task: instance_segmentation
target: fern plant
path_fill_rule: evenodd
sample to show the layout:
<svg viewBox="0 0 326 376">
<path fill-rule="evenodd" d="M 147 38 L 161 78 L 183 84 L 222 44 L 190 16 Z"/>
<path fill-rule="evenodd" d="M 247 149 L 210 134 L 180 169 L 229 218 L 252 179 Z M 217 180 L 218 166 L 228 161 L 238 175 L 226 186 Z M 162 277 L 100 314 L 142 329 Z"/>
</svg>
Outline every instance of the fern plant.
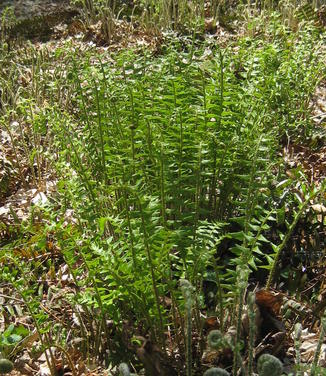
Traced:
<svg viewBox="0 0 326 376">
<path fill-rule="evenodd" d="M 242 38 L 237 49 L 216 47 L 209 42 L 198 49 L 194 39 L 182 46 L 177 43 L 165 48 L 165 54 L 155 57 L 147 53 L 140 55 L 132 51 L 122 52 L 109 62 L 106 54 L 95 55 L 69 50 L 62 61 L 67 73 L 54 69 L 55 82 L 50 86 L 46 82 L 53 72 L 45 59 L 60 58 L 64 51 L 29 57 L 34 70 L 34 78 L 23 93 L 34 98 L 20 101 L 13 110 L 33 124 L 35 132 L 28 139 L 28 145 L 35 145 L 35 152 L 27 150 L 35 171 L 35 184 L 43 177 L 37 174 L 45 161 L 40 149 L 49 139 L 48 149 L 56 152 L 50 163 L 56 166 L 59 179 L 57 194 L 51 205 L 53 213 L 49 220 L 78 293 L 68 298 L 73 309 L 80 319 L 84 340 L 82 346 L 86 354 L 92 353 L 107 364 L 120 363 L 117 354 L 132 352 L 131 338 L 123 330 L 127 326 L 133 334 L 148 335 L 166 357 L 184 357 L 187 347 L 188 375 L 192 365 L 190 350 L 200 357 L 204 349 L 203 340 L 189 343 L 190 334 L 185 332 L 182 293 L 177 287 L 179 279 L 187 279 L 196 290 L 187 323 L 202 339 L 204 330 L 201 313 L 208 308 L 205 304 L 205 278 L 210 274 L 215 285 L 210 310 L 219 317 L 222 331 L 234 323 L 236 328 L 233 375 L 238 373 L 242 357 L 240 324 L 249 276 L 267 261 L 269 269 L 278 268 L 278 258 L 296 221 L 304 211 L 304 203 L 293 200 L 295 211 L 293 226 L 288 227 L 274 254 L 271 244 L 271 229 L 282 206 L 284 170 L 279 154 L 279 143 L 300 137 L 309 132 L 309 111 L 307 98 L 311 95 L 321 72 L 320 38 L 310 26 L 299 31 L 297 43 L 286 35 L 278 17 L 273 17 L 266 38 Z M 5 125 L 11 115 L 7 101 L 0 123 Z M 170 337 L 176 338 L 177 346 L 167 351 L 166 343 Z M 46 98 L 52 106 L 43 106 L 42 98 Z M 69 213 L 74 213 L 68 225 L 66 219 Z M 272 271 L 269 285 L 276 275 Z M 152 8 L 164 5 L 151 3 Z M 313 40 L 317 49 L 310 48 Z M 13 145 L 19 149 L 13 137 Z"/>
</svg>

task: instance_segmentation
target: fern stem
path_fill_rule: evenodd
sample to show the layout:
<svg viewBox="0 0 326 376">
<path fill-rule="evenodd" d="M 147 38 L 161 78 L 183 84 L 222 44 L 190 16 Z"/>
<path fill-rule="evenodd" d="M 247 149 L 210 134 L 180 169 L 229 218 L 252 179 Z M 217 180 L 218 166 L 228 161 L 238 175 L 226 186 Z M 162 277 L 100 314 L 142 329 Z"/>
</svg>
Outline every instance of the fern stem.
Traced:
<svg viewBox="0 0 326 376">
<path fill-rule="evenodd" d="M 144 243 L 151 274 L 152 284 L 158 314 L 159 318 L 160 329 L 159 336 L 161 344 L 162 348 L 163 347 L 165 342 L 164 335 L 164 330 L 163 317 L 162 315 L 160 302 L 158 289 L 156 279 L 154 268 L 153 260 L 152 259 L 151 252 L 149 244 L 149 239 L 146 227 L 144 214 L 143 209 L 140 198 L 138 197 L 137 196 L 141 216 L 142 228 L 143 226 Z"/>
<path fill-rule="evenodd" d="M 161 204 L 161 209 L 162 225 L 165 229 L 166 227 L 166 210 L 165 193 L 165 189 L 164 170 L 164 157 L 163 146 L 161 143 L 160 150 L 160 184 Z"/>
<path fill-rule="evenodd" d="M 249 321 L 249 333 L 248 360 L 248 370 L 247 374 L 248 376 L 252 376 L 253 372 L 253 357 L 254 353 L 255 335 L 255 329 L 256 331 L 255 322 L 255 293 L 251 291 L 248 295 L 248 305 L 249 313 L 248 311 Z"/>
<path fill-rule="evenodd" d="M 185 305 L 186 327 L 186 375 L 191 376 L 192 374 L 192 320 L 192 316 L 191 314 L 193 301 L 192 300 L 193 287 L 189 281 L 184 279 L 180 279 L 180 285 L 184 299 Z"/>
<path fill-rule="evenodd" d="M 37 178 L 39 185 L 41 182 L 41 167 L 39 151 L 35 149 L 40 149 L 40 146 L 38 140 L 37 142 L 36 132 L 34 128 L 34 126 L 32 126 L 31 133 L 32 131 L 33 143 L 34 143 L 33 147 L 36 151 L 36 158 L 37 170 L 38 180 Z M 34 125 L 34 115 L 32 107 L 31 102 L 29 102 L 29 107 L 32 124 Z M 32 165 L 31 166 L 31 170 L 33 171 L 34 177 L 35 179 L 35 174 L 33 164 L 31 160 Z"/>
<path fill-rule="evenodd" d="M 64 353 L 65 357 L 66 357 L 73 376 L 78 376 L 78 374 L 75 367 L 71 357 L 70 356 L 68 351 L 62 346 L 58 344 L 53 344 L 52 346 L 48 346 L 44 349 L 47 350 L 51 350 L 51 347 L 55 347 Z"/>
<path fill-rule="evenodd" d="M 103 325 L 104 330 L 106 338 L 109 345 L 109 340 L 110 336 L 108 330 L 106 322 L 106 315 L 102 301 L 102 298 L 100 293 L 98 287 L 96 279 L 93 275 L 93 271 L 89 264 L 83 251 L 80 248 L 79 252 L 86 268 L 89 276 L 91 278 L 94 289 L 97 302 L 101 312 L 101 319 L 100 326 Z M 100 337 L 95 338 L 99 340 L 100 340 Z"/>
<path fill-rule="evenodd" d="M 274 278 L 278 263 L 281 253 L 285 247 L 293 232 L 299 220 L 309 204 L 311 200 L 313 200 L 317 195 L 325 190 L 326 182 L 324 180 L 319 189 L 313 189 L 313 190 L 302 204 L 299 210 L 296 214 L 293 221 L 290 226 L 280 245 L 277 248 L 275 256 L 271 270 L 270 270 L 266 285 L 266 289 L 270 289 L 272 283 Z"/>
<path fill-rule="evenodd" d="M 78 74 L 78 70 L 77 65 L 75 60 L 74 63 L 75 78 L 77 82 L 77 89 L 79 96 L 80 94 L 82 108 L 85 118 L 87 127 L 91 135 L 92 131 L 92 130 L 90 121 L 87 109 L 85 97 L 82 89 L 82 85 Z M 93 150 L 95 154 L 97 160 L 99 159 L 97 147 L 97 145 L 95 145 L 92 137 L 89 137 L 89 141 L 92 145 Z"/>
<path fill-rule="evenodd" d="M 138 269 L 137 262 L 136 253 L 134 243 L 134 236 L 131 224 L 131 222 L 128 204 L 127 192 L 124 188 L 123 193 L 123 195 L 127 220 L 128 229 L 130 238 L 130 245 L 132 253 L 133 267 L 135 271 L 136 273 Z"/>
<path fill-rule="evenodd" d="M 99 130 L 100 145 L 101 153 L 102 167 L 101 171 L 103 175 L 103 182 L 107 184 L 106 164 L 105 163 L 105 152 L 104 145 L 103 132 L 102 119 L 98 89 L 95 81 L 94 79 L 94 84 L 96 100 L 97 108 L 98 132 Z"/>
<path fill-rule="evenodd" d="M 233 376 L 237 376 L 238 372 L 239 361 L 241 357 L 240 352 L 240 341 L 241 335 L 242 315 L 244 302 L 242 301 L 244 300 L 245 288 L 241 286 L 239 296 L 239 303 L 237 315 L 236 330 L 236 335 L 234 345 L 233 367 Z"/>
<path fill-rule="evenodd" d="M 138 124 L 138 123 L 136 120 L 134 104 L 134 98 L 132 90 L 130 90 L 130 98 L 132 114 L 132 123 L 130 127 L 131 137 L 131 146 L 132 160 L 133 162 L 132 167 L 133 171 L 133 175 L 135 175 L 135 129 L 137 128 Z"/>
<path fill-rule="evenodd" d="M 69 128 L 64 126 L 66 131 L 67 132 L 65 132 L 71 147 L 74 153 L 78 167 L 77 171 L 79 174 L 83 183 L 84 183 L 85 187 L 89 194 L 89 196 L 91 200 L 97 207 L 97 204 L 94 192 L 90 184 L 89 180 L 87 176 L 86 171 L 81 160 L 81 158 L 75 146 L 69 131 Z"/>
<path fill-rule="evenodd" d="M 318 365 L 318 362 L 320 355 L 322 343 L 323 343 L 326 331 L 326 318 L 324 315 L 321 320 L 321 325 L 319 338 L 317 346 L 312 364 L 311 372 L 311 376 L 315 376 L 316 374 L 316 369 Z"/>
<path fill-rule="evenodd" d="M 294 327 L 294 342 L 295 354 L 296 374 L 298 376 L 303 376 L 303 373 L 301 369 L 301 354 L 300 349 L 301 343 L 302 327 L 301 323 L 296 323 Z"/>
<path fill-rule="evenodd" d="M 216 122 L 216 126 L 213 132 L 212 142 L 213 156 L 213 171 L 211 181 L 209 202 L 212 209 L 213 217 L 217 216 L 217 197 L 216 186 L 219 176 L 221 168 L 223 164 L 224 158 L 226 154 L 226 149 L 222 154 L 222 158 L 219 169 L 217 171 L 217 150 L 218 146 L 216 141 L 216 137 L 217 131 L 221 128 L 222 120 L 222 116 L 224 105 L 224 56 L 220 48 L 218 49 L 219 55 L 219 75 L 218 79 L 219 83 L 219 105 Z M 225 150 L 227 147 L 227 143 L 225 143 Z"/>
<path fill-rule="evenodd" d="M 18 156 L 18 154 L 15 141 L 14 140 L 13 135 L 10 128 L 5 122 L 1 122 L 2 126 L 3 124 L 5 128 L 9 135 L 13 152 L 15 157 L 15 166 L 17 167 L 19 174 L 20 180 L 25 188 L 29 187 L 28 186 L 25 178 L 23 172 L 22 167 L 19 161 L 20 159 Z"/>
</svg>

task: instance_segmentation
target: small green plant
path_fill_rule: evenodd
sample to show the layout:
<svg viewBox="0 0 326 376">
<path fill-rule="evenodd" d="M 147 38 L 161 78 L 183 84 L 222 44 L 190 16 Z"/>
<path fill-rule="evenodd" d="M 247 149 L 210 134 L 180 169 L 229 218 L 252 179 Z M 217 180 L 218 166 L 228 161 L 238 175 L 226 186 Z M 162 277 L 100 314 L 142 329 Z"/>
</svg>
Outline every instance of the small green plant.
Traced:
<svg viewBox="0 0 326 376">
<path fill-rule="evenodd" d="M 12 362 L 10 360 L 1 357 L 1 352 L 0 354 L 0 374 L 5 374 L 9 373 L 13 370 L 14 366 Z"/>
<path fill-rule="evenodd" d="M 232 347 L 232 345 L 226 337 L 218 330 L 213 330 L 211 331 L 210 331 L 207 337 L 207 343 L 210 348 L 215 350 L 219 350 Z"/>
<path fill-rule="evenodd" d="M 257 365 L 257 368 L 259 376 L 281 376 L 283 368 L 282 362 L 279 359 L 272 355 L 268 354 L 264 354 L 259 357 Z"/>
<path fill-rule="evenodd" d="M 10 324 L 5 330 L 4 332 L 0 334 L 0 353 L 4 356 L 10 356 L 11 352 L 24 337 L 29 334 L 29 331 L 24 327 L 20 325 L 21 326 L 15 326 L 14 324 Z"/>
<path fill-rule="evenodd" d="M 210 331 L 207 337 L 207 343 L 210 349 L 218 350 L 229 349 L 234 349 L 234 346 L 227 337 L 222 334 L 221 331 L 217 330 L 213 330 L 211 331 Z M 226 376 L 231 375 L 227 371 L 220 368 L 213 367 L 205 372 L 203 376 L 212 376 L 217 375 Z"/>
<path fill-rule="evenodd" d="M 130 371 L 128 365 L 125 363 L 121 363 L 119 366 L 119 372 L 120 376 L 130 376 Z"/>
<path fill-rule="evenodd" d="M 4 374 L 9 373 L 13 370 L 14 366 L 13 363 L 6 357 L 10 357 L 12 352 L 17 345 L 28 332 L 23 326 L 16 327 L 12 324 L 10 324 L 3 333 L 0 334 L 0 374 Z"/>
<path fill-rule="evenodd" d="M 223 369 L 214 367 L 214 368 L 209 369 L 206 371 L 205 372 L 203 376 L 229 376 L 230 374 L 230 373 Z"/>
</svg>

